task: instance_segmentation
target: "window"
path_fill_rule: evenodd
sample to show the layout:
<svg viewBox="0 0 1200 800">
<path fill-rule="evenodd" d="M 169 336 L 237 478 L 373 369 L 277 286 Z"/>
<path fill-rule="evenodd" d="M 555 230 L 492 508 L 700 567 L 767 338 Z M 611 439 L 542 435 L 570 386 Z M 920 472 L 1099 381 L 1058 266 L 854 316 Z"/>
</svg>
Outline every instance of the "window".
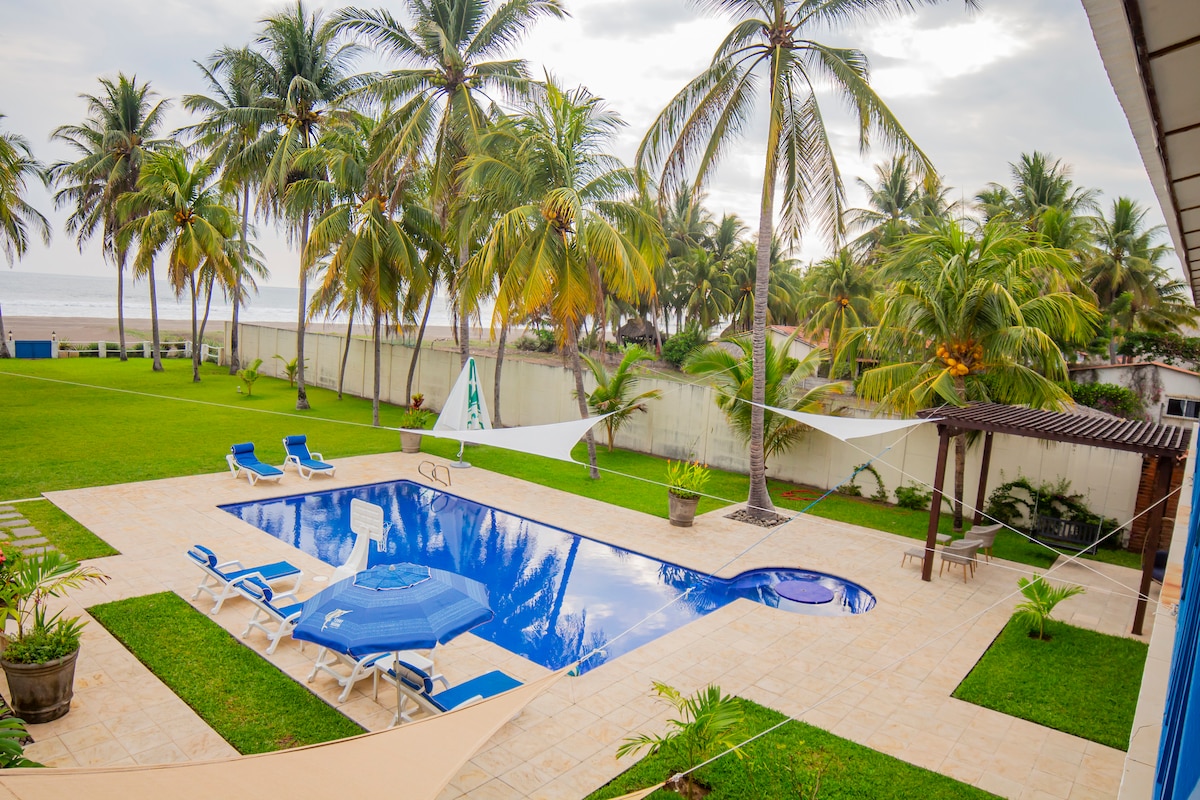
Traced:
<svg viewBox="0 0 1200 800">
<path fill-rule="evenodd" d="M 1182 417 L 1192 419 L 1200 419 L 1200 401 L 1177 398 L 1168 398 L 1166 416 Z"/>
</svg>

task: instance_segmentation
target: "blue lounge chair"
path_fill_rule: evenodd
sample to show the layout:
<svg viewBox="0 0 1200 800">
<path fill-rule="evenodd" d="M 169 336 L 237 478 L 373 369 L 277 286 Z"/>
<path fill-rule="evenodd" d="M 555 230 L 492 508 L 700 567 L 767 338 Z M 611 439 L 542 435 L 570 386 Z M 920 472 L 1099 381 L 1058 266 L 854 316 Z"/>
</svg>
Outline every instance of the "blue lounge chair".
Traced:
<svg viewBox="0 0 1200 800">
<path fill-rule="evenodd" d="M 296 435 L 283 438 L 283 444 L 287 454 L 284 465 L 285 470 L 289 464 L 294 464 L 301 477 L 307 480 L 315 473 L 327 473 L 330 477 L 334 476 L 335 466 L 324 462 L 320 453 L 310 453 L 306 441 L 306 435 Z"/>
<path fill-rule="evenodd" d="M 300 616 L 303 605 L 297 598 L 294 590 L 277 594 L 272 587 L 255 575 L 247 577 L 233 582 L 233 588 L 255 606 L 255 610 L 241 636 L 245 640 L 252 629 L 261 630 L 267 637 L 269 645 L 264 652 L 269 655 L 274 653 L 281 638 L 290 634 Z M 274 630 L 268 627 L 272 622 L 275 626 Z"/>
<path fill-rule="evenodd" d="M 433 678 L 426 672 L 404 661 L 394 662 L 386 667 L 382 658 L 378 664 L 378 677 L 395 686 L 397 677 L 396 670 L 399 666 L 399 688 L 403 697 L 411 699 L 421 708 L 432 714 L 444 713 L 521 686 L 521 682 L 501 671 L 495 670 L 439 692 L 433 693 Z M 412 721 L 411 717 L 401 706 L 394 721 Z"/>
<path fill-rule="evenodd" d="M 255 454 L 253 443 L 248 442 L 232 445 L 230 453 L 226 457 L 230 469 L 236 479 L 243 471 L 252 486 L 259 480 L 279 480 L 284 474 L 282 470 L 259 460 Z"/>
<path fill-rule="evenodd" d="M 254 576 L 269 585 L 294 577 L 294 583 L 289 591 L 293 592 L 298 588 L 303 574 L 301 570 L 289 562 L 281 561 L 249 568 L 244 567 L 241 562 L 236 560 L 219 563 L 213 551 L 201 545 L 194 545 L 186 554 L 204 573 L 203 577 L 192 596 L 193 600 L 197 599 L 202 591 L 210 595 L 216 601 L 211 613 L 217 615 L 224 600 L 236 594 L 233 583 L 238 580 Z"/>
</svg>

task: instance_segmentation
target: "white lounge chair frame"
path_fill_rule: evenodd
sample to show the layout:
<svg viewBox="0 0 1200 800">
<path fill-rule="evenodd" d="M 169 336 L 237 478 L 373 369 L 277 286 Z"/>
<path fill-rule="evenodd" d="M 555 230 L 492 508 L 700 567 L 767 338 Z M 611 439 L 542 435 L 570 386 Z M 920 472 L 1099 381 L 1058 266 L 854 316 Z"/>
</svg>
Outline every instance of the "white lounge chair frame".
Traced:
<svg viewBox="0 0 1200 800">
<path fill-rule="evenodd" d="M 387 668 L 396 658 L 396 651 L 371 654 L 356 660 L 350 656 L 322 646 L 318 651 L 316 661 L 306 680 L 311 683 L 319 672 L 329 674 L 343 689 L 337 699 L 338 704 L 345 702 L 356 683 L 368 677 L 374 677 L 374 691 L 377 697 L 379 672 Z M 433 675 L 435 667 L 432 659 L 415 651 L 399 651 L 399 658 L 406 663 L 412 664 L 430 674 L 433 680 L 441 682 L 445 687 L 450 688 L 446 678 L 440 674 Z M 335 668 L 340 665 L 350 667 L 350 672 L 346 673 Z"/>
<path fill-rule="evenodd" d="M 231 579 L 219 573 L 227 573 L 231 571 L 240 571 L 248 569 L 239 559 L 219 563 L 212 569 L 207 561 L 201 561 L 188 553 L 186 557 L 202 570 L 203 576 L 191 598 L 196 601 L 202 592 L 214 597 L 215 604 L 210 614 L 215 615 L 219 612 L 224 600 L 239 594 L 233 585 L 237 581 L 253 576 L 258 578 L 270 586 L 292 577 L 291 573 L 280 577 L 270 578 L 258 572 L 242 574 Z M 302 580 L 303 572 L 297 568 L 293 585 L 286 592 L 294 594 Z"/>
</svg>

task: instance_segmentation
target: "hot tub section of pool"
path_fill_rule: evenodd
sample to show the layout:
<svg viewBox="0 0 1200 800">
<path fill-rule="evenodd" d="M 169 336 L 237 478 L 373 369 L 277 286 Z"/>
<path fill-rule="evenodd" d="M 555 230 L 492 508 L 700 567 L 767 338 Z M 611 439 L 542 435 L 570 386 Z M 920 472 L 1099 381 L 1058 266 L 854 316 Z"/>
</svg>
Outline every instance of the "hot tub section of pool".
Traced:
<svg viewBox="0 0 1200 800">
<path fill-rule="evenodd" d="M 874 607 L 875 597 L 862 586 L 826 573 L 780 568 L 750 570 L 731 579 L 716 578 L 405 480 L 222 506 L 223 510 L 333 566 L 344 563 L 355 541 L 349 528 L 350 500 L 355 498 L 381 506 L 389 526 L 384 549 L 372 548 L 369 564 L 412 562 L 459 573 L 484 583 L 496 618 L 472 632 L 552 670 L 568 665 L 594 650 L 602 650 L 582 665 L 584 671 L 655 639 L 742 597 L 791 612 L 832 616 L 863 613 Z M 691 588 L 681 600 L 669 602 Z"/>
</svg>

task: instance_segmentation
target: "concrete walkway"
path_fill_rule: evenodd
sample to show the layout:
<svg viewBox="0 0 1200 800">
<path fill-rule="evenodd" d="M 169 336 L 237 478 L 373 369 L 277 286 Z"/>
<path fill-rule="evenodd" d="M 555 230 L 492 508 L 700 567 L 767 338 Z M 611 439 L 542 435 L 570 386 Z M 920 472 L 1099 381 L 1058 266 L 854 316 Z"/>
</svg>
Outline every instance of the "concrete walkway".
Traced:
<svg viewBox="0 0 1200 800">
<path fill-rule="evenodd" d="M 703 516 L 692 529 L 672 528 L 666 521 L 476 469 L 452 471 L 456 494 L 684 566 L 729 575 L 768 565 L 824 570 L 858 582 L 874 592 L 879 604 L 868 614 L 836 618 L 797 615 L 741 600 L 578 677 L 564 680 L 498 733 L 455 779 L 443 798 L 580 798 L 630 766 L 613 755 L 621 740 L 634 732 L 663 730 L 668 711 L 651 697 L 651 681 L 664 681 L 687 693 L 711 683 L 912 763 L 1011 798 L 1110 798 L 1117 794 L 1124 753 L 956 700 L 950 695 L 1006 622 L 1017 599 L 1016 579 L 1030 569 L 1001 561 L 980 565 L 977 577 L 965 583 L 960 572 L 922 583 L 917 565 L 899 566 L 910 539 L 811 517 L 797 518 L 754 547 L 766 531 L 725 519 L 722 511 Z M 285 558 L 306 570 L 301 597 L 318 592 L 333 569 L 219 510 L 218 504 L 402 478 L 417 481 L 421 456 L 396 454 L 336 460 L 339 478 L 303 481 L 290 472 L 278 486 L 234 481 L 228 473 L 54 493 L 49 498 L 123 553 L 94 562 L 113 579 L 72 595 L 73 614 L 95 603 L 170 589 L 188 598 L 201 575 L 183 555 L 197 541 L 213 548 L 220 557 L 260 563 Z M 56 765 L 113 765 L 211 758 L 232 753 L 229 747 L 95 623 L 86 629 L 73 710 L 60 721 L 34 727 L 30 757 Z M 1129 630 L 1136 573 L 1105 565 L 1097 572 L 1073 566 L 1071 575 L 1090 582 L 1090 592 L 1061 604 L 1059 617 L 1118 635 Z M 439 668 L 453 683 L 497 667 L 526 680 L 546 670 L 468 633 L 436 651 Z M 370 682 L 365 680 L 340 709 L 371 730 L 387 726 L 392 710 L 370 698 Z M 316 649 L 287 642 L 269 660 L 301 681 L 310 669 Z M 230 601 L 214 619 L 239 636 L 250 612 L 242 601 Z M 309 687 L 334 704 L 339 686 L 320 676 Z M 265 641 L 254 633 L 247 643 L 261 652 Z M 207 613 L 212 602 L 203 598 L 195 605 Z"/>
</svg>

